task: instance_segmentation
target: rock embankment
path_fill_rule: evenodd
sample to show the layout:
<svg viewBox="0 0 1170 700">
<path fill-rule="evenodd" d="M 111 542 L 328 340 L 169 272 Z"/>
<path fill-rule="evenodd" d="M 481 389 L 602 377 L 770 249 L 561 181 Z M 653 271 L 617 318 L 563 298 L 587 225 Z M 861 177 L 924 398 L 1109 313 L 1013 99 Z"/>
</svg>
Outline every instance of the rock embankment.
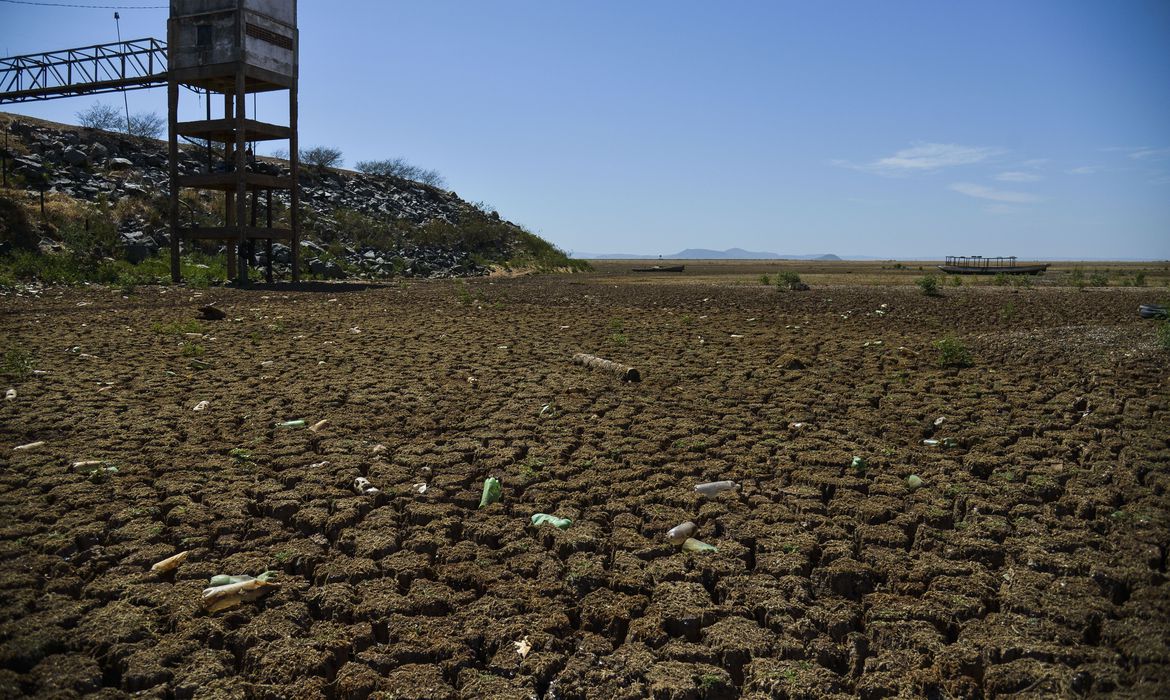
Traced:
<svg viewBox="0 0 1170 700">
<path fill-rule="evenodd" d="M 488 269 L 473 258 L 472 251 L 441 245 L 421 245 L 411 240 L 411 231 L 438 224 L 456 227 L 468 217 L 477 216 L 517 232 L 521 229 L 492 212 L 486 214 L 449 191 L 401 178 L 302 167 L 300 179 L 302 211 L 302 272 L 328 278 L 401 276 L 414 277 L 472 276 L 486 274 Z M 122 255 L 132 262 L 142 262 L 170 244 L 165 212 L 169 186 L 166 142 L 92 129 L 14 119 L 10 124 L 9 169 L 25 189 L 114 205 L 126 198 L 139 198 L 154 215 L 130 214 L 116 221 Z M 180 151 L 179 174 L 195 174 L 226 169 L 221 155 L 209 157 L 206 150 L 189 144 Z M 381 236 L 376 245 L 361 242 L 350 226 L 341 225 L 340 219 L 354 216 L 395 231 L 397 235 Z M 185 202 L 179 215 L 186 221 L 215 211 L 218 198 L 210 194 L 200 198 L 201 213 Z M 261 157 L 248 167 L 270 174 L 288 174 L 287 162 Z M 273 249 L 274 268 L 287 273 L 292 258 L 289 246 L 277 243 Z M 273 191 L 274 210 L 286 210 L 290 205 L 288 191 Z M 264 263 L 264 254 L 258 250 L 259 263 Z"/>
</svg>

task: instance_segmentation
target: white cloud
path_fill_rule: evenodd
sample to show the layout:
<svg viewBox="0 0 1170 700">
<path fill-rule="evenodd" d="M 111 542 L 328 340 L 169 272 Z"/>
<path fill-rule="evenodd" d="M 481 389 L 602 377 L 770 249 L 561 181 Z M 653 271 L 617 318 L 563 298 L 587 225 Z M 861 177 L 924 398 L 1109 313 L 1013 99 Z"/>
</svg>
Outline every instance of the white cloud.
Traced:
<svg viewBox="0 0 1170 700">
<path fill-rule="evenodd" d="M 917 142 L 910 147 L 903 149 L 889 156 L 865 164 L 854 164 L 848 161 L 834 160 L 832 164 L 885 175 L 902 175 L 917 172 L 927 172 L 947 168 L 978 163 L 1003 153 L 1002 149 L 987 147 L 978 147 L 939 143 Z"/>
<path fill-rule="evenodd" d="M 1098 169 L 1096 166 L 1081 166 L 1065 171 L 1069 174 L 1080 175 L 1088 175 L 1096 173 Z"/>
<path fill-rule="evenodd" d="M 1020 203 L 1029 203 L 1039 201 L 1036 196 L 1028 193 L 1000 190 L 972 183 L 953 183 L 949 189 L 974 198 L 985 199 L 999 202 Z"/>
<path fill-rule="evenodd" d="M 1159 160 L 1170 157 L 1170 148 L 1141 148 L 1133 150 L 1129 155 L 1130 159 L 1143 160 Z"/>
<path fill-rule="evenodd" d="M 1033 182 L 1042 179 L 1041 176 L 1031 173 L 1016 171 L 1009 171 L 996 174 L 995 179 L 1005 182 Z"/>
</svg>

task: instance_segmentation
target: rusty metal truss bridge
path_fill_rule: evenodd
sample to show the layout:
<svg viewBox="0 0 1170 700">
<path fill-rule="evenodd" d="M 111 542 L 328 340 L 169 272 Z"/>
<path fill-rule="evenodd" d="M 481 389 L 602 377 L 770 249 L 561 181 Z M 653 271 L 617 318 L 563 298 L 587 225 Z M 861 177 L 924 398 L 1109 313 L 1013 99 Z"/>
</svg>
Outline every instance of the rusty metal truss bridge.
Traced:
<svg viewBox="0 0 1170 700">
<path fill-rule="evenodd" d="M 0 58 L 0 103 L 14 103 L 155 87 L 167 84 L 167 44 L 151 37 L 37 54 Z"/>
</svg>

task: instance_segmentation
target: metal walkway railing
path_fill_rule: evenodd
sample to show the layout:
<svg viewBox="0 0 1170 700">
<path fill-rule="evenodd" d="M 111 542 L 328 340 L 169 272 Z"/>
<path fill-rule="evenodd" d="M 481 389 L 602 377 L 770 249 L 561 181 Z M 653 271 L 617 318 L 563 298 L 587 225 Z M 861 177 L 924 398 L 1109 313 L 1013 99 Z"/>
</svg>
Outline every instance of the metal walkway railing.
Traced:
<svg viewBox="0 0 1170 700">
<path fill-rule="evenodd" d="M 167 79 L 167 48 L 165 43 L 152 38 L 146 38 L 65 50 L 0 59 L 0 104 L 49 99 L 77 95 L 94 94 L 166 85 Z"/>
</svg>

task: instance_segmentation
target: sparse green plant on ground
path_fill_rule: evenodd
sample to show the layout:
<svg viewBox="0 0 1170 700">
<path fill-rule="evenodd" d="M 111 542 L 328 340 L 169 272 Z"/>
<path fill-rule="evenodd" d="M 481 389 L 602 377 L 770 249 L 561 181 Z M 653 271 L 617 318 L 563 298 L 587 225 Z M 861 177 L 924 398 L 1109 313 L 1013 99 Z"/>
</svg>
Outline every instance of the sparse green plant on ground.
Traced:
<svg viewBox="0 0 1170 700">
<path fill-rule="evenodd" d="M 1170 320 L 1161 321 L 1157 330 L 1157 341 L 1162 350 L 1170 352 Z"/>
<path fill-rule="evenodd" d="M 772 281 L 770 276 L 767 274 L 761 274 L 759 278 L 760 283 L 764 286 L 770 286 Z"/>
<path fill-rule="evenodd" d="M 187 341 L 184 341 L 181 346 L 181 354 L 185 357 L 201 357 L 204 353 L 204 349 L 201 345 Z"/>
<path fill-rule="evenodd" d="M 1146 273 L 1138 271 L 1132 276 L 1134 277 L 1123 280 L 1123 286 L 1142 287 L 1146 287 Z"/>
<path fill-rule="evenodd" d="M 1089 281 L 1091 286 L 1098 287 L 1104 287 L 1109 285 L 1109 277 L 1106 272 L 1096 271 L 1090 275 Z"/>
<path fill-rule="evenodd" d="M 934 343 L 939 352 L 939 365 L 944 368 L 953 367 L 958 368 L 969 367 L 973 364 L 971 354 L 967 347 L 959 340 L 952 336 L 948 336 Z"/>
<path fill-rule="evenodd" d="M 955 287 L 961 287 L 963 283 L 961 275 L 950 275 L 949 280 L 950 286 Z"/>
<path fill-rule="evenodd" d="M 710 691 L 722 687 L 724 684 L 724 680 L 721 676 L 714 674 L 703 674 L 699 679 L 699 685 L 703 690 Z"/>
<path fill-rule="evenodd" d="M 928 274 L 916 280 L 916 284 L 921 290 L 923 295 L 930 296 L 940 296 L 938 278 L 932 274 Z"/>
<path fill-rule="evenodd" d="M 32 372 L 35 367 L 35 359 L 31 352 L 17 348 L 12 348 L 5 351 L 0 366 L 0 374 L 14 379 L 21 380 L 27 378 Z"/>
<path fill-rule="evenodd" d="M 1083 289 L 1087 284 L 1084 271 L 1081 267 L 1075 267 L 1070 272 L 1068 278 L 1070 286 L 1073 286 L 1079 289 Z"/>
<path fill-rule="evenodd" d="M 458 300 L 460 304 L 469 305 L 474 302 L 474 298 L 467 286 L 466 282 L 462 280 L 458 280 L 455 287 Z"/>
<path fill-rule="evenodd" d="M 1011 277 L 1011 285 L 1014 287 L 1031 288 L 1033 285 L 1032 278 L 1027 275 L 1015 275 Z"/>
<path fill-rule="evenodd" d="M 1000 308 L 999 312 L 1000 320 L 1009 321 L 1015 318 L 1017 314 L 1017 310 L 1014 304 L 1010 302 L 1004 306 Z"/>
<path fill-rule="evenodd" d="M 151 330 L 156 333 L 166 335 L 182 335 L 188 333 L 203 333 L 203 328 L 197 320 L 190 319 L 166 323 L 156 322 L 151 325 Z"/>
<path fill-rule="evenodd" d="M 1006 286 L 1010 284 L 1009 275 L 1002 272 L 998 272 L 993 278 L 993 284 L 996 286 Z"/>
</svg>

